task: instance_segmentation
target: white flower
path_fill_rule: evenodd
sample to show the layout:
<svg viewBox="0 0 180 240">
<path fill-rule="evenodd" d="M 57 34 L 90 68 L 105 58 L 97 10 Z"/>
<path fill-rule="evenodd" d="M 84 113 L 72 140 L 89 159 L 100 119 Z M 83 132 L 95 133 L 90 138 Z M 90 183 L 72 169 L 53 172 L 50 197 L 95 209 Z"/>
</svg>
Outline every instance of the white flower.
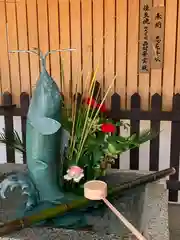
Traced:
<svg viewBox="0 0 180 240">
<path fill-rule="evenodd" d="M 64 175 L 64 179 L 68 181 L 73 180 L 75 182 L 79 182 L 84 176 L 83 169 L 77 166 L 71 166 L 67 171 L 67 173 L 68 174 Z"/>
</svg>

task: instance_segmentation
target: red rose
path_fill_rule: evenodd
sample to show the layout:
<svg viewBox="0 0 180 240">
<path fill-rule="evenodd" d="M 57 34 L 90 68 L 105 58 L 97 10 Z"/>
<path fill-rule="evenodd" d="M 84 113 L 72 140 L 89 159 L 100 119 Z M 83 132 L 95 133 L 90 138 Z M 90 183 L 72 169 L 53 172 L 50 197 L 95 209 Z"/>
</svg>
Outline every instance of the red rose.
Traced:
<svg viewBox="0 0 180 240">
<path fill-rule="evenodd" d="M 92 107 L 97 107 L 97 105 L 96 100 L 92 98 L 93 99 L 89 98 L 88 98 L 86 102 L 86 103 Z"/>
<path fill-rule="evenodd" d="M 105 123 L 103 124 L 102 124 L 101 128 L 102 132 L 107 133 L 113 133 L 117 130 L 116 129 L 115 125 L 114 125 L 110 123 Z"/>
<path fill-rule="evenodd" d="M 105 104 L 102 104 L 101 107 L 100 106 L 100 105 L 101 104 L 97 104 L 97 108 L 98 108 L 100 107 L 100 111 L 103 113 L 106 112 L 106 108 Z"/>
</svg>

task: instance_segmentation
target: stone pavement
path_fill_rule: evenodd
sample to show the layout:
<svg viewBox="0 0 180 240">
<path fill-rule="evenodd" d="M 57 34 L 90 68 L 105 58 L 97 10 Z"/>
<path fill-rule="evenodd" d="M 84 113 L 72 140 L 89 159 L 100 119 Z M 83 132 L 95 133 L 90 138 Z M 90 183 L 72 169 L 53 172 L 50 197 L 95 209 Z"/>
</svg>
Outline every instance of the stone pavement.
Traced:
<svg viewBox="0 0 180 240">
<path fill-rule="evenodd" d="M 180 204 L 171 204 L 170 202 L 169 207 L 169 224 L 170 236 L 170 240 L 180 240 Z"/>
</svg>

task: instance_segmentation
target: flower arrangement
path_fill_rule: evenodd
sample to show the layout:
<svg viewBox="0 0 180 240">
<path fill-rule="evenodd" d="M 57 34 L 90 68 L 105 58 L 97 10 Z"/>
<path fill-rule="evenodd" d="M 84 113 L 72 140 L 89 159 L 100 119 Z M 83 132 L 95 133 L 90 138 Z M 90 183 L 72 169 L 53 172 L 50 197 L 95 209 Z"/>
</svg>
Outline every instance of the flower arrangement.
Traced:
<svg viewBox="0 0 180 240">
<path fill-rule="evenodd" d="M 134 134 L 127 137 L 118 135 L 118 127 L 130 128 L 130 126 L 121 121 L 117 122 L 107 117 L 107 108 L 105 104 L 105 100 L 114 84 L 115 77 L 100 101 L 100 89 L 96 90 L 96 74 L 98 67 L 92 77 L 90 83 L 85 85 L 84 91 L 80 96 L 77 92 L 79 82 L 76 86 L 76 93 L 70 104 L 59 90 L 57 86 L 46 70 L 45 65 L 45 61 L 48 54 L 64 51 L 66 50 L 59 50 L 48 52 L 44 55 L 40 50 L 35 49 L 31 51 L 18 50 L 14 52 L 32 53 L 38 55 L 41 61 L 41 74 L 32 98 L 28 115 L 28 121 L 27 128 L 28 132 L 26 140 L 28 143 L 25 150 L 16 130 L 14 133 L 14 138 L 8 140 L 5 133 L 0 133 L 0 142 L 4 143 L 11 147 L 24 153 L 29 149 L 29 153 L 27 159 L 27 165 L 30 164 L 32 169 L 28 168 L 30 172 L 33 172 L 35 185 L 40 183 L 39 176 L 37 178 L 37 169 L 38 165 L 36 159 L 32 153 L 34 147 L 37 150 L 37 146 L 33 143 L 33 147 L 29 147 L 32 141 L 31 137 L 32 127 L 34 128 L 43 144 L 42 143 L 41 149 L 35 152 L 42 164 L 46 164 L 47 168 L 51 169 L 54 163 L 54 169 L 58 172 L 60 186 L 65 190 L 71 191 L 77 187 L 83 186 L 86 181 L 99 178 L 106 175 L 107 168 L 114 163 L 114 159 L 124 152 L 139 146 L 157 135 L 150 130 L 146 130 L 138 134 Z M 56 143 L 54 146 L 55 141 L 60 141 L 60 164 L 55 163 Z M 44 155 L 40 152 L 44 151 L 43 146 L 45 140 L 52 151 L 46 153 L 46 160 L 44 160 Z M 51 179 L 53 173 L 48 172 L 49 176 L 49 183 L 52 187 Z M 52 141 L 52 145 L 46 137 L 48 133 L 50 138 L 53 134 Z M 43 188 L 43 180 L 42 180 L 40 189 L 43 189 L 44 195 L 46 192 Z M 52 164 L 48 159 L 52 157 Z M 48 112 L 51 107 L 51 113 Z M 52 130 L 45 131 L 49 128 Z M 41 104 L 45 104 L 42 108 Z M 52 115 L 50 119 L 48 115 Z M 61 118 L 59 117 L 60 112 Z M 58 135 L 59 130 L 60 134 Z"/>
<path fill-rule="evenodd" d="M 98 178 L 105 175 L 108 168 L 120 154 L 133 148 L 139 147 L 143 143 L 153 138 L 156 134 L 150 130 L 146 130 L 140 133 L 140 135 L 134 134 L 128 137 L 119 136 L 117 133 L 119 127 L 129 128 L 130 126 L 122 121 L 116 122 L 111 119 L 107 118 L 106 114 L 107 108 L 104 102 L 109 91 L 112 85 L 109 88 L 100 102 L 100 90 L 95 95 L 95 90 L 96 82 L 94 76 L 87 91 L 88 92 L 87 97 L 83 93 L 81 97 L 77 94 L 75 95 L 75 99 L 69 106 L 64 99 L 63 104 L 63 108 L 62 125 L 69 135 L 68 145 L 66 147 L 63 156 L 65 160 L 61 161 L 64 163 L 63 168 L 63 179 L 65 187 L 70 185 L 72 186 L 83 185 L 86 181 Z"/>
<path fill-rule="evenodd" d="M 85 97 L 83 93 L 81 97 L 77 94 L 75 96 L 71 104 L 66 103 L 65 96 L 61 93 L 63 101 L 62 106 L 62 115 L 61 122 L 63 131 L 65 130 L 68 137 L 68 140 L 61 155 L 61 165 L 62 173 L 60 181 L 64 188 L 64 190 L 72 191 L 78 187 L 83 185 L 86 181 L 99 178 L 106 175 L 106 170 L 113 164 L 115 159 L 117 159 L 120 154 L 131 149 L 138 147 L 145 142 L 150 140 L 158 134 L 148 130 L 142 131 L 139 135 L 135 134 L 125 137 L 117 134 L 119 127 L 123 127 L 126 129 L 130 128 L 129 124 L 125 123 L 122 121 L 116 122 L 106 117 L 107 108 L 104 102 L 111 87 L 110 86 L 101 102 L 100 99 L 100 91 L 98 91 L 96 95 L 94 94 L 95 90 L 96 82 L 94 77 L 90 84 L 88 92 L 88 97 Z M 6 137 L 4 133 L 0 133 L 0 142 L 4 143 L 11 147 L 24 153 L 25 150 L 18 134 L 15 130 L 13 141 L 10 142 Z"/>
</svg>

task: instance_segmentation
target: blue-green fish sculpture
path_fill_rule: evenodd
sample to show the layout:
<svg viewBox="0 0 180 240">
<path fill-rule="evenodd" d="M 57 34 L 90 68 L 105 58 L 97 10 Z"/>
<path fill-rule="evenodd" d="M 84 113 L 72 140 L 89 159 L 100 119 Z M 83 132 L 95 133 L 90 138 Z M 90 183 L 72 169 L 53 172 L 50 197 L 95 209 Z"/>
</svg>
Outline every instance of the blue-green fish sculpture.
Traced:
<svg viewBox="0 0 180 240">
<path fill-rule="evenodd" d="M 33 51 L 12 51 L 15 52 L 36 53 L 40 58 L 41 64 L 41 71 L 39 79 L 37 82 L 30 104 L 27 116 L 26 141 L 26 149 L 27 159 L 28 173 L 14 173 L 8 177 L 2 182 L 0 184 L 0 195 L 5 199 L 5 193 L 9 187 L 12 191 L 16 187 L 21 187 L 22 193 L 28 196 L 26 205 L 26 209 L 30 209 L 32 207 L 44 202 L 55 203 L 60 203 L 64 195 L 60 189 L 58 175 L 58 162 L 60 154 L 60 149 L 62 152 L 62 148 L 60 145 L 60 139 L 64 134 L 60 133 L 61 129 L 60 118 L 62 98 L 58 87 L 54 80 L 51 78 L 46 69 L 45 62 L 48 54 L 59 51 L 70 51 L 74 49 L 68 49 L 66 50 L 58 50 L 47 52 L 44 56 L 41 51 L 31 50 Z"/>
<path fill-rule="evenodd" d="M 39 81 L 38 81 L 30 104 L 29 109 L 27 116 L 26 143 L 27 164 L 29 170 L 30 176 L 35 184 L 39 194 L 40 201 L 45 202 L 43 201 L 54 202 L 59 201 L 63 196 L 59 189 L 58 183 L 57 166 L 57 158 L 59 150 L 59 131 L 61 126 L 60 121 L 61 96 L 57 85 L 53 79 L 49 75 L 46 70 L 45 65 L 45 56 L 40 55 L 41 63 L 41 71 Z"/>
<path fill-rule="evenodd" d="M 5 193 L 9 187 L 11 191 L 16 187 L 20 187 L 22 190 L 22 194 L 27 195 L 27 202 L 24 210 L 17 213 L 17 217 L 22 217 L 25 215 L 29 215 L 50 207 L 54 204 L 63 203 L 67 203 L 74 199 L 78 198 L 77 196 L 63 193 L 61 189 L 60 182 L 61 173 L 58 161 L 62 157 L 64 149 L 67 147 L 68 141 L 68 133 L 61 126 L 61 107 L 62 101 L 60 92 L 56 84 L 46 70 L 45 61 L 48 54 L 53 52 L 47 52 L 44 56 L 41 52 L 31 51 L 18 51 L 21 52 L 35 53 L 40 56 L 41 64 L 41 73 L 31 100 L 27 117 L 26 142 L 26 147 L 27 163 L 28 169 L 27 173 L 13 173 L 0 183 L 0 196 L 5 198 Z M 86 226 L 86 218 L 82 212 L 86 213 L 86 217 L 88 213 L 87 209 L 83 209 L 71 214 L 67 214 L 60 218 L 58 217 L 51 220 L 52 226 L 61 227 L 74 227 L 72 228 Z"/>
</svg>

